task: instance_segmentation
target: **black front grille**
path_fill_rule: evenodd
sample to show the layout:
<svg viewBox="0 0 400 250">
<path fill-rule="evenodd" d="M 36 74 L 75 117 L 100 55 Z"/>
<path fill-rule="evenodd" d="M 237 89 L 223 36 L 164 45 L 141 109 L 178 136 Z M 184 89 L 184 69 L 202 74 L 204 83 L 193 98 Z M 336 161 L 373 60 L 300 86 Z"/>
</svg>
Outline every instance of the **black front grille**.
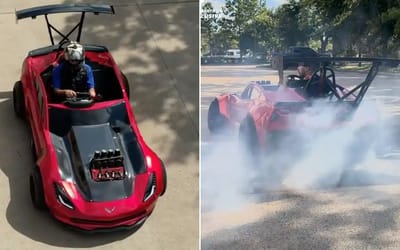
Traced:
<svg viewBox="0 0 400 250">
<path fill-rule="evenodd" d="M 71 222 L 80 224 L 97 225 L 109 225 L 121 223 L 125 221 L 134 220 L 132 219 L 144 217 L 146 213 L 146 211 L 141 211 L 139 212 L 138 212 L 128 216 L 116 219 L 108 220 L 92 220 L 77 218 L 70 218 Z"/>
</svg>

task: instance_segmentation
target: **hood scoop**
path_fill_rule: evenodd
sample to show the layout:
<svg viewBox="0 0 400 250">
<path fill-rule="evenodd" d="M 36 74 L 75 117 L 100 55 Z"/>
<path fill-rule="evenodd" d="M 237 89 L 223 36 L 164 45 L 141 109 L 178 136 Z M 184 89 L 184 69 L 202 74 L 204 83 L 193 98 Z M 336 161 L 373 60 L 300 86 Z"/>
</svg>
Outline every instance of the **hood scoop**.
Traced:
<svg viewBox="0 0 400 250">
<path fill-rule="evenodd" d="M 90 163 L 90 168 L 92 180 L 97 181 L 108 181 L 121 180 L 125 178 L 126 174 L 124 163 L 124 159 L 121 153 L 120 149 L 109 149 L 108 151 L 104 150 L 99 151 L 95 151 L 94 155 Z"/>
<path fill-rule="evenodd" d="M 69 143 L 72 166 L 77 184 L 79 187 L 83 196 L 88 200 L 93 201 L 105 201 L 125 198 L 130 196 L 133 191 L 133 182 L 134 174 L 133 169 L 129 167 L 125 167 L 124 161 L 125 152 L 120 150 L 121 143 L 115 131 L 114 132 L 108 123 L 105 124 L 77 126 L 73 126 L 68 134 L 66 139 Z"/>
</svg>

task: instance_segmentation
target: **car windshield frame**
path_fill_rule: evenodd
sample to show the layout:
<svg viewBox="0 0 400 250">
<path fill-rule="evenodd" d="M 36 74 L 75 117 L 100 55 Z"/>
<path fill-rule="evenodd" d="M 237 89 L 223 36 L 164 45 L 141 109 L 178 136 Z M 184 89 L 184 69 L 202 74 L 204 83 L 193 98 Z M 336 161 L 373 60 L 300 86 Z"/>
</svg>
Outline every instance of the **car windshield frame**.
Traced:
<svg viewBox="0 0 400 250">
<path fill-rule="evenodd" d="M 63 136 L 68 133 L 72 126 L 78 126 L 93 125 L 109 123 L 111 127 L 121 129 L 128 127 L 130 127 L 130 122 L 127 108 L 124 100 L 116 100 L 113 101 L 98 103 L 89 108 L 69 108 L 62 104 L 49 104 L 48 116 L 49 122 L 49 131 L 60 136 Z"/>
</svg>

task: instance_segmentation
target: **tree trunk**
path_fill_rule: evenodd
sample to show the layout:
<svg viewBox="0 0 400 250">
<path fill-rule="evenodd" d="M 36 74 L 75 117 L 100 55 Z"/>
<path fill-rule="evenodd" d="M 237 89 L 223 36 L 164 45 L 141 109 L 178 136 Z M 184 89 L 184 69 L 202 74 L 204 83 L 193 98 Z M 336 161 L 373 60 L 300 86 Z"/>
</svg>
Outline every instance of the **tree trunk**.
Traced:
<svg viewBox="0 0 400 250">
<path fill-rule="evenodd" d="M 328 44 L 328 37 L 325 37 L 325 40 L 323 35 L 322 37 L 321 35 L 321 40 L 320 38 L 321 44 L 321 53 L 325 53 L 326 52 L 326 48 Z"/>
</svg>

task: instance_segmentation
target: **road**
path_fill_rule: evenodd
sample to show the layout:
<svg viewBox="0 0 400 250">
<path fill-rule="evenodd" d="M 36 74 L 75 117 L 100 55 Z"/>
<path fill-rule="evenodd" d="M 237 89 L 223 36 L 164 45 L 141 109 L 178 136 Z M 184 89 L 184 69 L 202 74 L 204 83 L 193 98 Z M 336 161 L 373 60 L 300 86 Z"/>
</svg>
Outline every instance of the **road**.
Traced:
<svg viewBox="0 0 400 250">
<path fill-rule="evenodd" d="M 399 152 L 396 147 L 383 159 L 377 159 L 373 153 L 368 154 L 365 159 L 351 170 L 344 170 L 339 163 L 345 154 L 340 148 L 340 144 L 352 136 L 352 131 L 332 131 L 326 140 L 315 143 L 315 148 L 318 152 L 291 163 L 289 170 L 285 170 L 274 168 L 280 160 L 286 160 L 288 154 L 296 154 L 288 149 L 283 157 L 274 156 L 272 163 L 254 167 L 242 159 L 243 152 L 238 150 L 236 137 L 217 137 L 209 134 L 206 123 L 208 106 L 216 95 L 226 92 L 240 92 L 249 80 L 269 80 L 274 83 L 278 81 L 277 72 L 266 68 L 258 68 L 253 65 L 244 66 L 201 66 L 201 142 L 202 147 L 201 192 L 202 222 L 201 227 L 202 249 L 374 249 L 381 248 L 398 249 L 400 242 L 400 202 L 398 197 L 400 193 Z M 365 99 L 367 104 L 371 100 L 377 100 L 386 120 L 385 129 L 392 129 L 398 122 L 398 114 L 400 102 L 400 81 L 395 73 L 379 73 L 369 90 Z M 348 86 L 357 84 L 363 80 L 365 73 L 357 72 L 337 72 L 337 82 Z M 332 147 L 334 154 L 325 153 Z M 366 104 L 366 112 L 371 111 Z"/>
<path fill-rule="evenodd" d="M 12 88 L 15 81 L 19 80 L 22 62 L 30 50 L 45 46 L 50 44 L 44 19 L 40 17 L 34 20 L 25 19 L 15 23 L 15 10 L 48 4 L 82 2 L 69 0 L 63 1 L 37 0 L 33 3 L 28 1 L 1 0 L 0 5 L 0 22 L 2 53 L 0 96 L 0 196 L 0 249 L 96 249 L 198 249 L 199 220 L 198 171 L 199 162 L 198 147 L 198 74 L 198 1 L 184 0 L 174 2 L 159 0 L 147 1 L 107 0 L 101 2 L 115 5 L 116 16 L 87 14 L 81 39 L 82 43 L 106 45 L 129 81 L 131 92 L 131 102 L 139 128 L 145 140 L 166 163 L 168 176 L 168 187 L 165 196 L 160 198 L 153 213 L 141 229 L 134 234 L 120 233 L 93 235 L 86 235 L 69 230 L 55 222 L 47 212 L 39 212 L 33 209 L 30 199 L 28 177 L 33 164 L 29 147 L 29 129 L 14 117 L 12 105 Z M 48 15 L 54 26 L 64 32 L 73 27 L 78 16 L 74 14 Z"/>
</svg>

